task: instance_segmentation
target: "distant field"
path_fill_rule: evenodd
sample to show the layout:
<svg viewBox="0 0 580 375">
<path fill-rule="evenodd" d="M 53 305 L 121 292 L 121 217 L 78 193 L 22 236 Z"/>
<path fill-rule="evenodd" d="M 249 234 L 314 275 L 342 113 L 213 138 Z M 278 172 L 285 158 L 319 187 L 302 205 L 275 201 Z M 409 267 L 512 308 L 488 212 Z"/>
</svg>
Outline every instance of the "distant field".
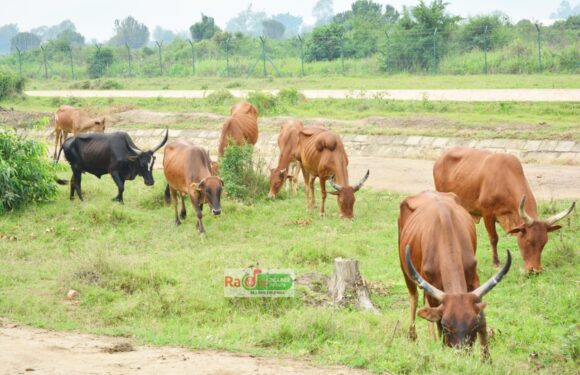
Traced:
<svg viewBox="0 0 580 375">
<path fill-rule="evenodd" d="M 326 125 L 343 134 L 402 135 L 450 136 L 478 139 L 499 138 L 573 140 L 580 141 L 580 103 L 572 102 L 547 103 L 503 102 L 444 102 L 424 100 L 420 101 L 391 101 L 379 98 L 367 100 L 353 99 L 321 99 L 291 102 L 257 94 L 255 100 L 261 112 L 261 131 L 277 132 L 279 128 L 279 116 L 295 117 L 309 123 L 315 122 Z M 150 110 L 160 112 L 199 112 L 228 115 L 230 105 L 237 100 L 225 97 L 211 97 L 204 99 L 174 99 L 156 98 L 152 99 L 108 98 L 35 98 L 30 97 L 2 102 L 2 106 L 22 111 L 53 112 L 60 104 L 69 104 L 86 108 L 95 113 L 109 114 L 132 109 Z M 171 128 L 219 129 L 222 122 L 202 116 L 190 121 L 173 123 Z M 159 127 L 158 123 L 153 122 L 138 122 L 127 124 L 122 127 L 144 128 Z"/>
<path fill-rule="evenodd" d="M 354 222 L 338 219 L 336 200 L 329 196 L 326 219 L 306 210 L 303 191 L 295 198 L 282 197 L 272 201 L 260 200 L 253 206 L 245 206 L 225 198 L 221 217 L 210 217 L 204 209 L 207 238 L 198 237 L 192 212 L 179 228 L 175 226 L 172 209 L 163 206 L 163 174 L 156 173 L 156 184 L 152 188 L 144 186 L 141 178 L 126 185 L 124 206 L 110 201 L 117 190 L 108 175 L 99 180 L 87 175 L 82 179 L 86 202 L 68 201 L 68 188 L 61 187 L 55 202 L 34 206 L 0 217 L 0 243 L 0 315 L 24 324 L 53 329 L 135 337 L 140 342 L 155 345 L 178 345 L 193 349 L 214 349 L 274 356 L 286 355 L 311 358 L 317 363 L 339 363 L 380 372 L 423 374 L 441 373 L 470 374 L 527 374 L 532 373 L 577 374 L 578 322 L 577 273 L 580 217 L 576 212 L 562 222 L 563 229 L 552 234 L 542 256 L 545 273 L 530 278 L 521 271 L 523 263 L 514 239 L 501 234 L 500 257 L 505 260 L 505 248 L 510 248 L 515 259 L 512 269 L 501 284 L 485 297 L 488 328 L 494 332 L 489 344 L 493 363 L 481 363 L 477 342 L 472 352 L 456 352 L 429 338 L 426 321 L 417 318 L 418 342 L 407 340 L 409 305 L 397 253 L 397 214 L 401 195 L 363 190 L 357 194 Z M 223 297 L 223 268 L 260 267 L 293 268 L 298 275 L 309 273 L 330 275 L 334 257 L 358 258 L 363 275 L 371 285 L 373 302 L 381 309 L 381 315 L 324 306 L 308 288 L 300 286 L 295 299 L 227 299 Z M 491 252 L 483 225 L 478 225 L 478 272 L 483 281 L 498 271 L 491 264 Z M 543 202 L 539 213 L 544 217 L 567 206 L 569 202 Z M 80 292 L 79 304 L 67 303 L 65 296 L 70 287 Z M 61 178 L 69 178 L 69 172 L 61 172 Z"/>
<path fill-rule="evenodd" d="M 279 89 L 287 87 L 296 87 L 302 90 L 307 89 L 478 89 L 495 88 L 500 89 L 523 88 L 580 88 L 580 75 L 576 74 L 490 75 L 418 75 L 399 74 L 395 75 L 363 76 L 358 77 L 337 75 L 333 76 L 279 77 L 272 77 L 264 79 L 252 78 L 194 77 L 108 78 L 103 78 L 99 80 L 30 80 L 27 85 L 27 89 L 36 90 L 77 89 L 88 88 L 97 89 L 101 88 L 116 89 L 194 89 L 198 90 L 228 88 L 251 89 L 255 90 L 264 89 Z"/>
</svg>

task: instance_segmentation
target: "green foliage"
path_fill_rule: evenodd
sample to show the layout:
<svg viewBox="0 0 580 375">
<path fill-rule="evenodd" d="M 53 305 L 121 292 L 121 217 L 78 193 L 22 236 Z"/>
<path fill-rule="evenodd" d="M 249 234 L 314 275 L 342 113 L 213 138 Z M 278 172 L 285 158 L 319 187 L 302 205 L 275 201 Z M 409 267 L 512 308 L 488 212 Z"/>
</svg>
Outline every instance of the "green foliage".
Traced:
<svg viewBox="0 0 580 375">
<path fill-rule="evenodd" d="M 105 73 L 108 67 L 113 63 L 114 59 L 112 50 L 108 48 L 102 48 L 96 50 L 93 55 L 89 59 L 89 66 L 87 70 L 88 76 L 93 79 L 102 77 Z"/>
<path fill-rule="evenodd" d="M 11 47 L 11 51 L 15 52 L 18 48 L 21 51 L 25 51 L 31 49 L 35 49 L 40 46 L 41 40 L 38 36 L 32 33 L 28 32 L 20 32 L 13 36 L 10 41 Z"/>
<path fill-rule="evenodd" d="M 341 52 L 341 42 L 344 32 L 344 28 L 340 25 L 332 23 L 314 29 L 306 43 L 306 61 L 333 60 L 339 57 Z"/>
<path fill-rule="evenodd" d="M 227 89 L 221 89 L 213 92 L 207 96 L 207 100 L 209 104 L 214 105 L 222 105 L 230 103 L 233 101 L 234 97 Z"/>
<path fill-rule="evenodd" d="M 297 88 L 287 87 L 289 88 L 284 88 L 279 91 L 277 95 L 277 99 L 280 101 L 293 105 L 297 104 L 301 101 L 305 101 L 304 95 L 299 92 Z"/>
<path fill-rule="evenodd" d="M 35 141 L 18 138 L 12 130 L 0 130 L 0 214 L 34 202 L 43 202 L 51 200 L 56 195 L 55 170 L 55 165 L 49 162 L 46 156 L 46 150 L 43 145 Z"/>
<path fill-rule="evenodd" d="M 131 16 L 129 16 L 122 20 L 116 19 L 115 22 L 115 34 L 111 41 L 112 44 L 122 46 L 128 44 L 130 48 L 141 48 L 148 42 L 150 33 L 146 25 L 141 23 Z"/>
<path fill-rule="evenodd" d="M 202 13 L 202 20 L 194 24 L 190 27 L 190 32 L 193 40 L 200 41 L 206 39 L 211 39 L 215 34 L 221 30 L 215 23 L 214 18 L 207 16 Z"/>
<path fill-rule="evenodd" d="M 231 143 L 226 149 L 223 157 L 220 161 L 220 175 L 224 182 L 224 189 L 228 196 L 246 203 L 251 204 L 266 197 L 269 189 L 269 182 L 265 175 L 261 171 L 263 166 L 260 162 L 254 165 L 253 154 L 254 149 L 252 145 L 237 146 Z"/>
<path fill-rule="evenodd" d="M 24 88 L 25 81 L 24 78 L 18 76 L 16 73 L 5 67 L 0 66 L 0 100 L 2 100 L 15 95 L 21 94 Z"/>
<path fill-rule="evenodd" d="M 501 48 L 509 41 L 507 29 L 509 22 L 510 21 L 503 18 L 499 15 L 483 15 L 470 18 L 468 22 L 464 25 L 461 33 L 460 34 L 460 42 L 468 49 L 476 49 L 483 50 L 486 46 L 488 51 Z M 487 41 L 485 31 L 487 26 Z"/>
<path fill-rule="evenodd" d="M 280 39 L 284 36 L 285 30 L 285 25 L 280 22 L 276 20 L 272 19 L 267 19 L 262 22 L 264 36 L 273 39 Z"/>
<path fill-rule="evenodd" d="M 276 97 L 269 93 L 258 91 L 252 91 L 247 96 L 247 101 L 253 104 L 258 109 L 259 113 L 264 115 L 277 113 L 279 105 L 278 101 Z"/>
<path fill-rule="evenodd" d="M 79 45 L 81 46 L 85 44 L 85 40 L 84 36 L 77 32 L 72 30 L 67 29 L 58 34 L 57 39 L 57 40 L 62 42 L 68 45 Z"/>
<path fill-rule="evenodd" d="M 8 24 L 6 25 L 0 26 L 0 54 L 10 53 L 10 40 L 17 34 L 19 30 L 17 24 Z"/>
</svg>

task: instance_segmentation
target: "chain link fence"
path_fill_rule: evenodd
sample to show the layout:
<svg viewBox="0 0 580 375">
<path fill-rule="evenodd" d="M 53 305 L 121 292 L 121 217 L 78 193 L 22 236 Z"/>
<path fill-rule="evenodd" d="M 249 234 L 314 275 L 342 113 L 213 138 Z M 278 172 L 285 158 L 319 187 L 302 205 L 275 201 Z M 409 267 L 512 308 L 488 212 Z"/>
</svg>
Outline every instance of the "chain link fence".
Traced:
<svg viewBox="0 0 580 375">
<path fill-rule="evenodd" d="M 441 32 L 436 29 L 425 32 L 394 29 L 370 40 L 356 37 L 347 39 L 341 34 L 331 34 L 314 40 L 311 35 L 282 40 L 271 40 L 263 37 L 252 38 L 238 34 L 225 38 L 199 41 L 177 39 L 170 43 L 157 42 L 139 49 L 133 49 L 128 46 L 66 46 L 49 42 L 36 49 L 18 50 L 0 58 L 0 65 L 8 66 L 24 77 L 34 79 L 84 80 L 92 78 L 139 77 L 185 77 L 189 76 L 248 77 L 327 75 L 382 75 L 400 73 L 427 74 L 518 74 L 543 72 L 564 73 L 580 73 L 580 30 L 567 28 L 544 28 L 531 24 L 527 27 L 495 29 L 487 26 L 475 28 Z M 114 88 L 114 82 L 109 82 L 110 88 Z"/>
</svg>

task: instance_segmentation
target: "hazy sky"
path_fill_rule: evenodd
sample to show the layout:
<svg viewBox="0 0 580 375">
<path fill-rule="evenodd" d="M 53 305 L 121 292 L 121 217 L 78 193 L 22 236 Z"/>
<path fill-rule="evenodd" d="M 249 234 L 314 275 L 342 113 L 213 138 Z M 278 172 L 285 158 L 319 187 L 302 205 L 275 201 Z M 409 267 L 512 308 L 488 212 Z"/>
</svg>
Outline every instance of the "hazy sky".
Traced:
<svg viewBox="0 0 580 375">
<path fill-rule="evenodd" d="M 79 32 L 85 36 L 88 41 L 94 38 L 100 41 L 108 39 L 112 36 L 114 19 L 131 15 L 148 26 L 151 33 L 156 25 L 177 31 L 187 30 L 191 24 L 199 20 L 202 12 L 215 18 L 217 24 L 223 27 L 227 21 L 252 4 L 255 11 L 264 11 L 269 14 L 273 14 L 289 12 L 293 14 L 302 16 L 307 24 L 314 22 L 310 11 L 317 0 L 167 0 L 161 1 L 139 0 L 0 0 L 0 25 L 16 22 L 22 32 L 38 26 L 59 24 L 62 20 L 69 19 L 75 23 Z M 547 20 L 550 14 L 559 7 L 560 0 L 448 0 L 448 8 L 451 13 L 463 16 L 475 15 L 500 10 L 508 14 L 514 22 L 524 18 L 534 20 Z M 411 6 L 417 4 L 419 0 L 374 0 L 382 4 L 390 4 L 399 9 L 404 5 Z M 349 9 L 353 0 L 334 0 L 335 13 Z M 580 3 L 580 0 L 569 0 L 572 7 Z"/>
</svg>

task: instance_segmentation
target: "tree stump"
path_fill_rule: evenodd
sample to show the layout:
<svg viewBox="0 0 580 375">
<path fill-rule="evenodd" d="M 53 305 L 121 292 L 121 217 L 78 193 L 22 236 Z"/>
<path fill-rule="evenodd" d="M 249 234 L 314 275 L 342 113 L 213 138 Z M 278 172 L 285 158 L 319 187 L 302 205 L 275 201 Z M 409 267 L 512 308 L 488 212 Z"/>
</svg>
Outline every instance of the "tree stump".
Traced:
<svg viewBox="0 0 580 375">
<path fill-rule="evenodd" d="M 328 283 L 328 293 L 333 303 L 338 306 L 343 306 L 347 304 L 354 304 L 361 309 L 378 313 L 378 311 L 371 302 L 370 297 L 370 293 L 366 282 L 361 275 L 358 266 L 358 261 L 354 259 L 335 258 L 334 263 L 334 272 Z"/>
</svg>

